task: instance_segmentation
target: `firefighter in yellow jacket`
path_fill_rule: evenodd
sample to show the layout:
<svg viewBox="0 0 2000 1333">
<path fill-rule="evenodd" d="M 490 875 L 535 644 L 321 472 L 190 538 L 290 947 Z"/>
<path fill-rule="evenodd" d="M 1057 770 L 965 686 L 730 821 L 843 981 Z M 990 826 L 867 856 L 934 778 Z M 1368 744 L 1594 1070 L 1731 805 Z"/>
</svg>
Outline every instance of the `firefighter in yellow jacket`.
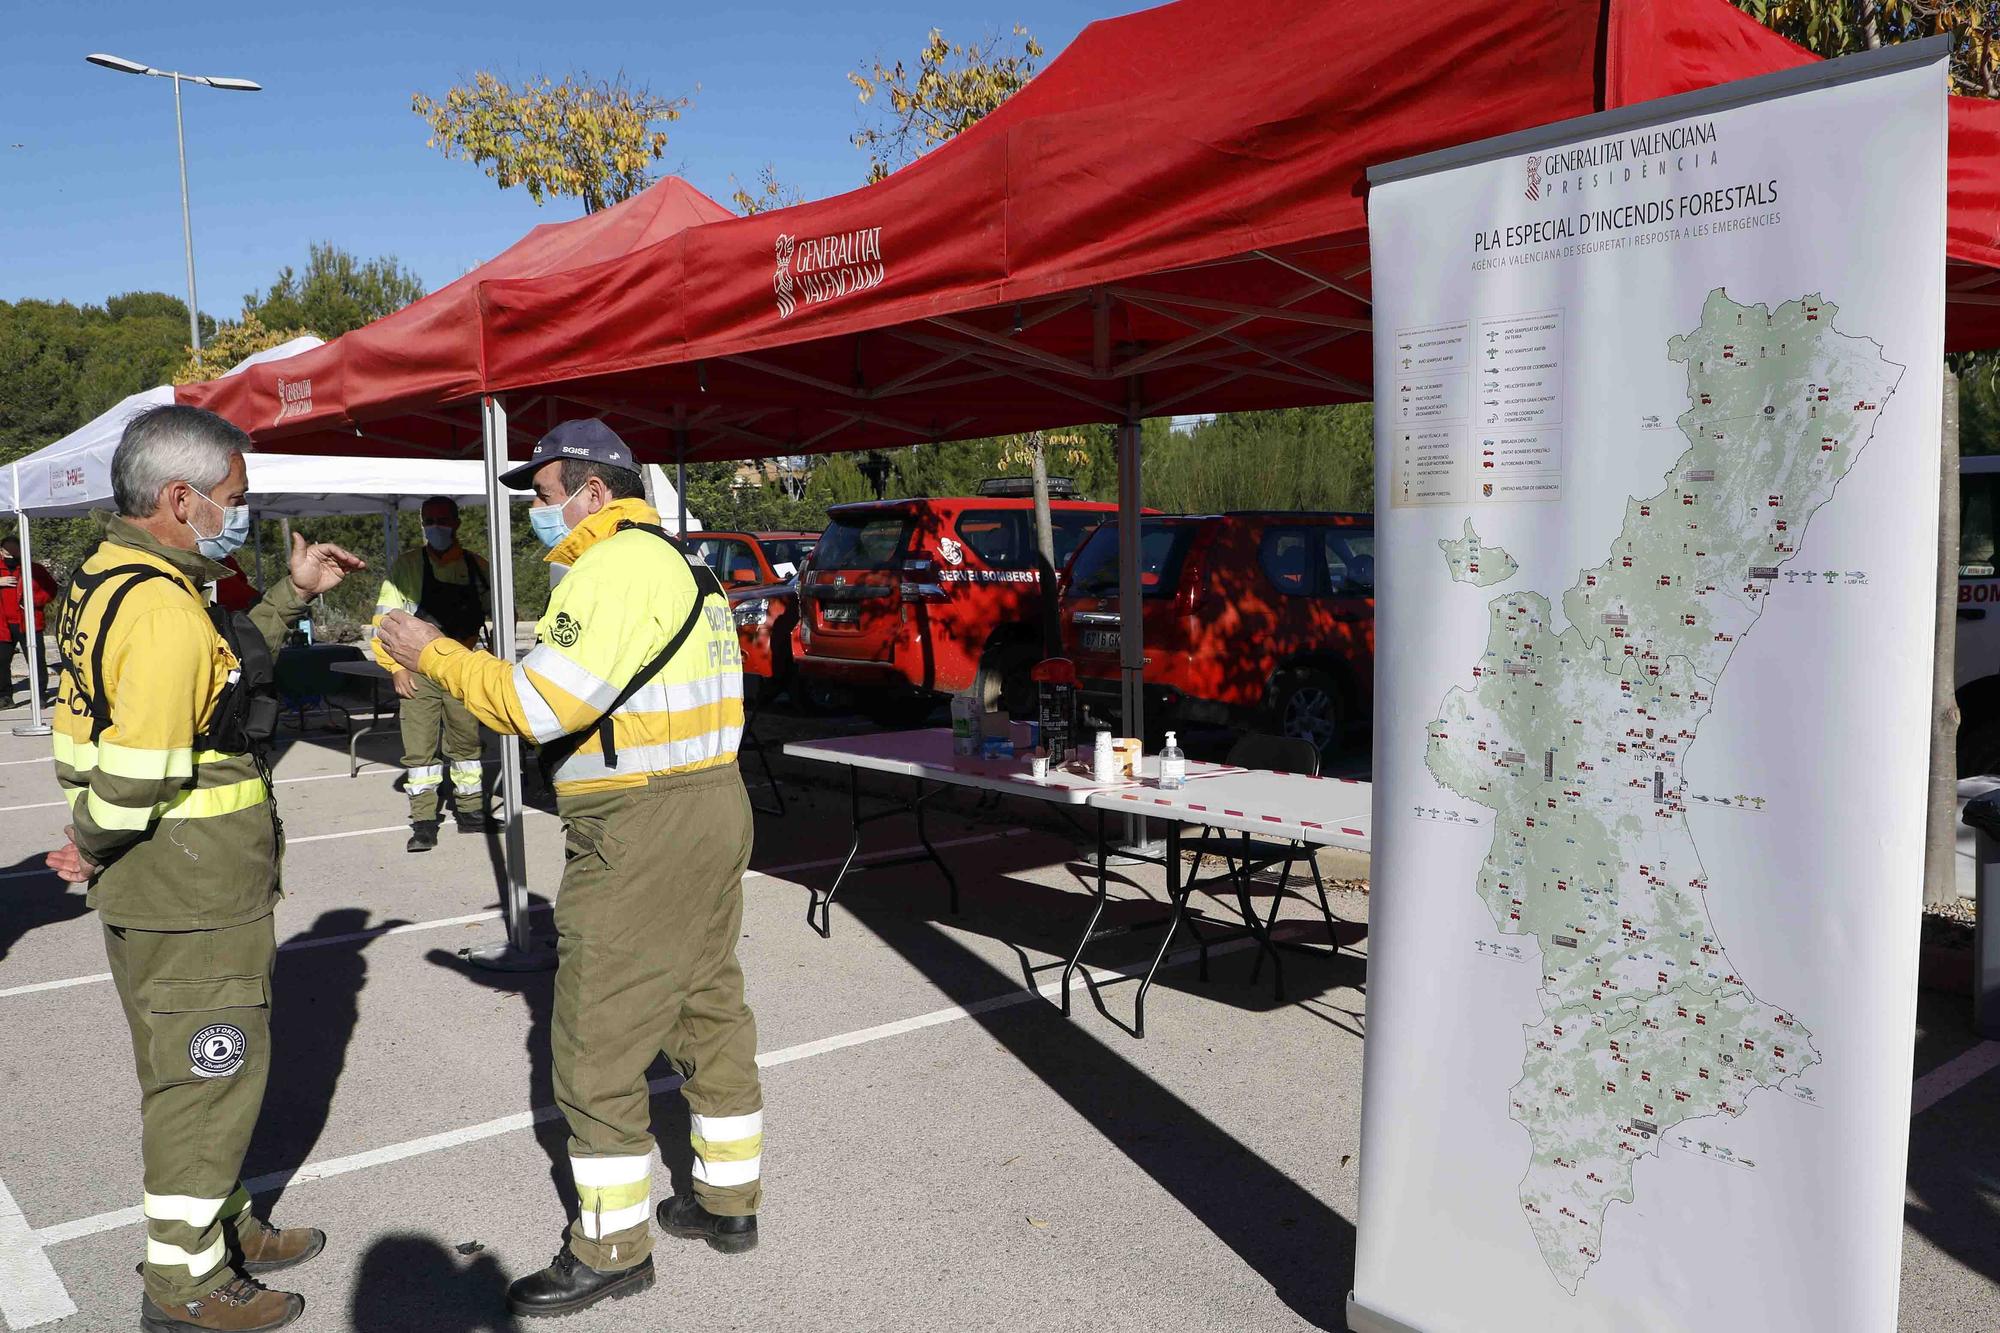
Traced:
<svg viewBox="0 0 2000 1333">
<path fill-rule="evenodd" d="M 144 1330 L 265 1330 L 288 1324 L 304 1309 L 302 1297 L 266 1289 L 250 1276 L 301 1263 L 320 1252 L 326 1237 L 312 1228 L 277 1230 L 254 1215 L 238 1175 L 258 1117 L 270 1068 L 269 1014 L 282 836 L 263 755 L 278 717 L 271 654 L 311 599 L 363 564 L 341 548 L 294 540 L 289 572 L 246 617 L 210 610 L 199 588 L 230 573 L 219 563 L 249 535 L 244 435 L 220 416 L 187 406 L 162 406 L 132 418 L 113 457 L 112 476 L 118 514 L 102 517 L 104 539 L 74 577 L 58 613 L 64 676 L 53 720 L 56 775 L 72 810 L 70 841 L 47 861 L 65 880 L 89 884 L 88 903 L 101 917 L 110 970 L 131 1034 L 140 1094 L 146 1237 L 140 1324 Z"/>
<path fill-rule="evenodd" d="M 735 953 L 753 825 L 736 758 L 743 722 L 740 648 L 727 599 L 715 578 L 662 532 L 628 449 L 601 420 L 572 420 L 539 441 L 529 462 L 503 478 L 508 486 L 534 485 L 530 522 L 555 561 L 569 566 L 537 628 L 538 645 L 518 664 L 470 649 L 404 613 L 385 616 L 379 636 L 393 656 L 461 699 L 483 723 L 537 741 L 566 826 L 565 869 L 555 914 L 559 937 L 552 1038 L 555 1095 L 571 1129 L 569 1152 L 579 1213 L 552 1265 L 511 1285 L 507 1302 L 517 1315 L 565 1314 L 651 1285 L 651 1138 L 646 1068 L 660 1052 L 685 1076 L 694 1150 L 693 1193 L 662 1201 L 656 1216 L 662 1230 L 735 1254 L 755 1245 L 763 1133 L 755 1031 Z"/>
<path fill-rule="evenodd" d="M 467 833 L 486 829 L 480 728 L 465 706 L 422 677 L 395 662 L 378 639 L 372 646 L 377 663 L 392 672 L 393 688 L 403 701 L 399 714 L 411 832 L 405 851 L 414 853 L 435 849 L 440 823 L 440 792 L 448 760 L 457 828 Z M 374 621 L 376 628 L 390 611 L 405 611 L 438 626 L 446 635 L 469 647 L 479 647 L 487 623 L 486 596 L 491 583 L 485 561 L 459 546 L 459 505 L 449 497 L 435 496 L 424 501 L 420 511 L 424 544 L 400 554 L 379 590 Z"/>
</svg>

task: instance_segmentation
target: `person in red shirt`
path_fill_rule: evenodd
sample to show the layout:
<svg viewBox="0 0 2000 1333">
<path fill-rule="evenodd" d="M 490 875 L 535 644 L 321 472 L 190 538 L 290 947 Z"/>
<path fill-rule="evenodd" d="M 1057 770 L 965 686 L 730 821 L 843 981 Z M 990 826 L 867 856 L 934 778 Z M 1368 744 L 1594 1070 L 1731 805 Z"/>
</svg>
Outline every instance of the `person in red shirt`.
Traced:
<svg viewBox="0 0 2000 1333">
<path fill-rule="evenodd" d="M 23 609 L 25 604 L 33 606 L 33 632 L 39 635 L 45 625 L 44 607 L 58 592 L 58 584 L 48 569 L 37 561 L 26 578 L 21 569 L 19 539 L 14 534 L 0 538 L 0 707 L 11 707 L 15 704 L 12 665 L 13 655 L 19 650 L 25 658 L 28 618 Z M 46 654 L 45 645 L 38 655 L 45 683 L 53 680 L 55 671 Z"/>
<path fill-rule="evenodd" d="M 229 578 L 218 580 L 215 586 L 215 603 L 230 612 L 248 612 L 263 595 L 251 582 L 234 555 L 229 555 L 221 563 L 232 572 Z"/>
</svg>

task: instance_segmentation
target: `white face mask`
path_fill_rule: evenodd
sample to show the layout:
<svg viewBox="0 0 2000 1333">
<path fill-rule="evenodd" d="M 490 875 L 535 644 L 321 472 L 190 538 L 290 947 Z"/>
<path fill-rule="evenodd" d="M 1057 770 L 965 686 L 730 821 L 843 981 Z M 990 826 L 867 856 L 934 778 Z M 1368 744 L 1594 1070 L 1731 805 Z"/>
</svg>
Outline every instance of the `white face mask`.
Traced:
<svg viewBox="0 0 2000 1333">
<path fill-rule="evenodd" d="M 572 495 L 559 506 L 547 506 L 531 508 L 528 514 L 532 531 L 545 547 L 552 550 L 562 542 L 573 528 L 566 515 L 570 503 L 578 496 Z"/>
<path fill-rule="evenodd" d="M 251 533 L 252 521 L 248 505 L 222 506 L 199 491 L 193 491 L 206 504 L 222 512 L 223 522 L 217 534 L 205 535 L 186 518 L 181 521 L 197 536 L 197 550 L 211 560 L 222 561 L 244 545 Z"/>
</svg>

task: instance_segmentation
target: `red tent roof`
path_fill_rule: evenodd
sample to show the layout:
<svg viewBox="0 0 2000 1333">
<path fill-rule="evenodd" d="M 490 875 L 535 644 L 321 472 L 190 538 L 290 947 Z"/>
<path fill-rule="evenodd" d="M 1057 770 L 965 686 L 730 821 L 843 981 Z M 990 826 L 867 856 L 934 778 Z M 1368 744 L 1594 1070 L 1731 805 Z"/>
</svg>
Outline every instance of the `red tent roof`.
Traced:
<svg viewBox="0 0 2000 1333">
<path fill-rule="evenodd" d="M 1335 402 L 1371 397 L 1364 170 L 1370 165 L 1812 59 L 1717 0 L 1479 0 L 1402 10 L 1394 22 L 1364 23 L 1320 0 L 1185 0 L 1089 26 L 1051 66 L 985 121 L 880 184 L 807 205 L 690 228 L 611 260 L 534 277 L 482 276 L 477 293 L 485 379 L 421 401 L 356 385 L 344 401 L 377 441 L 465 452 L 477 437 L 471 404 L 446 405 L 452 394 L 506 391 L 518 444 L 568 416 L 603 413 L 646 455 L 668 459 L 682 430 L 692 459 L 888 446 L 1126 416 Z M 1984 282 L 1999 259 L 2000 197 L 1992 187 L 1996 106 L 1955 99 L 1951 247 L 1960 286 Z M 279 448 L 352 450 L 372 443 L 321 428 L 321 410 L 275 422 L 276 392 L 267 382 L 202 386 L 205 401 Z M 2000 344 L 1986 304 L 1953 304 L 1954 345 Z"/>
<path fill-rule="evenodd" d="M 599 263 L 655 245 L 688 228 L 734 215 L 680 178 L 669 177 L 617 205 L 578 219 L 537 225 L 499 255 L 399 311 L 298 356 L 254 366 L 224 379 L 180 387 L 176 399 L 217 410 L 261 440 L 273 433 L 308 433 L 318 438 L 314 452 L 407 453 L 392 439 L 375 441 L 377 447 L 354 449 L 355 424 L 389 415 L 419 413 L 480 392 L 484 384 L 478 303 L 481 283 L 498 279 L 532 279 Z M 475 452 L 479 442 L 475 424 L 470 445 Z"/>
</svg>

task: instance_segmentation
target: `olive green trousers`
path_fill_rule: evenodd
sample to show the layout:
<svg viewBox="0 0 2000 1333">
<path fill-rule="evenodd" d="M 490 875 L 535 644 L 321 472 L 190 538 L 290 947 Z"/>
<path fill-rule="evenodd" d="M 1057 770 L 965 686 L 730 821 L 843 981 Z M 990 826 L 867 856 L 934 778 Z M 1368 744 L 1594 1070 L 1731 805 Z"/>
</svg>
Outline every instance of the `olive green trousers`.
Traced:
<svg viewBox="0 0 2000 1333">
<path fill-rule="evenodd" d="M 146 1291 L 158 1304 L 178 1304 L 200 1297 L 231 1278 L 226 1234 L 249 1219 L 249 1197 L 238 1177 L 263 1101 L 270 1065 L 269 995 L 275 948 L 273 917 L 221 929 L 167 932 L 104 926 L 107 960 L 131 1035 L 141 1106 L 146 1252 L 143 1274 Z"/>
<path fill-rule="evenodd" d="M 425 677 L 418 676 L 416 695 L 400 703 L 399 722 L 404 751 L 405 787 L 412 823 L 439 819 L 440 791 L 447 759 L 458 811 L 483 810 L 482 743 L 477 722 L 465 705 Z"/>
<path fill-rule="evenodd" d="M 661 1053 L 682 1076 L 692 1124 L 694 1191 L 705 1208 L 719 1215 L 753 1215 L 761 1204 L 762 1097 L 756 1062 L 756 1032 L 736 954 L 743 907 L 742 878 L 752 850 L 752 815 L 738 768 L 732 763 L 693 774 L 654 778 L 643 787 L 562 800 L 566 824 L 565 869 L 555 914 L 559 937 L 552 1031 L 554 1092 L 572 1133 L 569 1149 L 580 1214 L 568 1231 L 571 1251 L 591 1268 L 611 1272 L 641 1263 L 650 1252 L 651 1171 L 654 1154 L 647 1068 Z"/>
</svg>

